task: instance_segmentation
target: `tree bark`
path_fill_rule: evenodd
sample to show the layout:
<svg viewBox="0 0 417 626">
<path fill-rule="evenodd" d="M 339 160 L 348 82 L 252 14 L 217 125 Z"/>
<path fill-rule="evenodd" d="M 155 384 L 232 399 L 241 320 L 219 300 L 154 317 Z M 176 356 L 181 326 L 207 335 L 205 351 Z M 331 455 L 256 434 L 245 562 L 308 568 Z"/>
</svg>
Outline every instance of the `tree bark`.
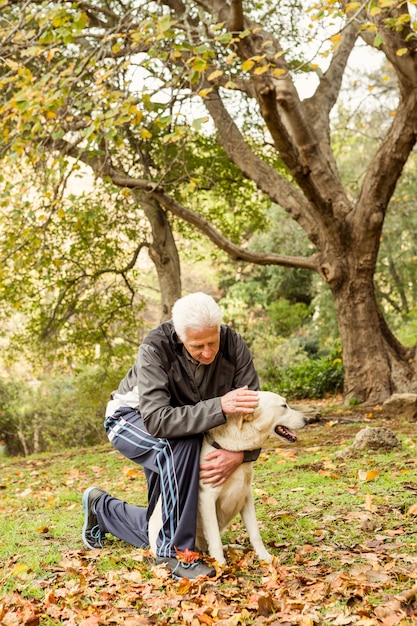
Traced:
<svg viewBox="0 0 417 626">
<path fill-rule="evenodd" d="M 345 274 L 343 281 L 331 289 L 334 296 L 339 330 L 343 351 L 343 359 L 345 375 L 344 390 L 345 401 L 356 400 L 371 405 L 382 404 L 392 393 L 417 392 L 417 382 L 414 359 L 415 349 L 407 349 L 398 342 L 391 332 L 376 303 L 373 280 L 373 272 L 368 270 L 363 271 L 355 264 L 350 263 Z"/>
<path fill-rule="evenodd" d="M 180 260 L 170 224 L 165 213 L 156 199 L 153 198 L 144 192 L 140 192 L 136 190 L 135 193 L 143 210 L 150 223 L 152 232 L 152 242 L 149 248 L 149 255 L 154 264 L 158 277 L 159 285 L 161 296 L 161 322 L 170 319 L 172 307 L 176 300 L 181 297 L 181 281 Z"/>
<path fill-rule="evenodd" d="M 54 142 L 54 147 L 64 154 L 69 154 L 75 158 L 79 159 L 92 168 L 96 175 L 103 178 L 109 176 L 114 184 L 120 187 L 126 187 L 131 189 L 138 203 L 144 212 L 151 226 L 152 240 L 148 246 L 149 256 L 154 264 L 157 273 L 160 291 L 161 309 L 161 321 L 169 320 L 174 302 L 181 297 L 181 278 L 180 261 L 176 244 L 169 221 L 165 212 L 159 203 L 157 197 L 153 197 L 150 191 L 156 187 L 147 181 L 139 181 L 112 167 L 106 159 L 96 154 L 91 155 L 88 151 L 79 151 L 77 147 L 73 148 L 66 141 Z"/>
</svg>

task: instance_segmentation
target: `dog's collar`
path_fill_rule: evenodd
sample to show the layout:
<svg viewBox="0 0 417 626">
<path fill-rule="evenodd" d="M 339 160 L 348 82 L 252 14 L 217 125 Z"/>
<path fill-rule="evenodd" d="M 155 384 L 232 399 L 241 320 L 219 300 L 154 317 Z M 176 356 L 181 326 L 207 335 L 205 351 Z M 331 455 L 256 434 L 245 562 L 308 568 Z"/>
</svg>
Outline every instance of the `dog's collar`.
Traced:
<svg viewBox="0 0 417 626">
<path fill-rule="evenodd" d="M 209 432 L 205 432 L 204 435 L 205 436 L 208 443 L 212 446 L 217 449 L 222 449 L 220 444 L 215 441 Z"/>
</svg>

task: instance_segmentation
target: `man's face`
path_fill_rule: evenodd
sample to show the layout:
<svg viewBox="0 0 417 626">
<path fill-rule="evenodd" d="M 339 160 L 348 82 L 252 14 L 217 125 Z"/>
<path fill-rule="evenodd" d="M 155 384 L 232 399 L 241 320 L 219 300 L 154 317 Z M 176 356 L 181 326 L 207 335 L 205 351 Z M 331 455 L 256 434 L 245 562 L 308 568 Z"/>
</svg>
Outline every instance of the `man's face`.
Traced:
<svg viewBox="0 0 417 626">
<path fill-rule="evenodd" d="M 213 362 L 218 352 L 220 343 L 220 333 L 218 327 L 213 327 L 197 331 L 187 329 L 187 338 L 183 340 L 183 344 L 190 355 L 197 361 L 203 364 L 207 365 Z"/>
</svg>

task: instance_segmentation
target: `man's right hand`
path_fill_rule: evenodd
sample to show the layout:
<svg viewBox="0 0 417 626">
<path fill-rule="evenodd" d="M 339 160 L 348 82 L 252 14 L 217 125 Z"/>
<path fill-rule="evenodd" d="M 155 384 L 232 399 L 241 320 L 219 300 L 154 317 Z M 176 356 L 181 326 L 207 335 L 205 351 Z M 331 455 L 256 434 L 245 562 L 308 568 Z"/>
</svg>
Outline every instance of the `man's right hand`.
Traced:
<svg viewBox="0 0 417 626">
<path fill-rule="evenodd" d="M 221 397 L 221 405 L 224 415 L 236 413 L 253 413 L 258 405 L 259 399 L 259 395 L 257 391 L 250 390 L 247 386 L 233 390 Z"/>
</svg>

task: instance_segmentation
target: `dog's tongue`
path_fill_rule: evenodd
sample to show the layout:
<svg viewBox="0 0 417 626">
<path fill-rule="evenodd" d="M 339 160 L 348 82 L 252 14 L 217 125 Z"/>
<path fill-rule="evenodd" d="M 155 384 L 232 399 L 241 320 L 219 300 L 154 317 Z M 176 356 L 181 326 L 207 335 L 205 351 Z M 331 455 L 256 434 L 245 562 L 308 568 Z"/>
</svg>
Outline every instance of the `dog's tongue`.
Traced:
<svg viewBox="0 0 417 626">
<path fill-rule="evenodd" d="M 284 438 L 292 443 L 296 442 L 298 439 L 296 434 L 295 433 L 284 426 L 280 425 L 279 425 L 275 427 L 275 430 L 276 434 Z"/>
</svg>

